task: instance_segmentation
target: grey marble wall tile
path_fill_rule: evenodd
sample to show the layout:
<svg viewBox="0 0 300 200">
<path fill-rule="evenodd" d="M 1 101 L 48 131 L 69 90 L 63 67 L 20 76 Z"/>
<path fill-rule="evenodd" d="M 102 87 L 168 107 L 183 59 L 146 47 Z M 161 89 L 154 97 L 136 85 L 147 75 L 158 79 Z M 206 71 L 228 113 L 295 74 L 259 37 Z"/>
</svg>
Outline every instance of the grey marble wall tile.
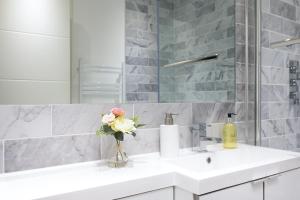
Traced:
<svg viewBox="0 0 300 200">
<path fill-rule="evenodd" d="M 235 29 L 236 42 L 241 43 L 245 43 L 245 25 L 243 24 L 236 24 Z"/>
<path fill-rule="evenodd" d="M 174 123 L 182 126 L 186 126 L 192 124 L 192 104 L 188 103 L 167 103 L 165 104 L 135 104 L 134 107 L 134 115 L 139 116 L 140 118 L 140 122 L 147 125 L 146 126 L 142 128 L 157 128 L 162 124 L 164 124 L 165 113 L 174 113 L 179 114 L 178 116 L 174 116 Z"/>
<path fill-rule="evenodd" d="M 192 147 L 192 130 L 191 126 L 181 126 L 179 127 L 180 141 L 180 148 L 187 148 Z"/>
<path fill-rule="evenodd" d="M 269 104 L 267 103 L 261 103 L 261 118 L 262 120 L 267 119 L 269 119 Z"/>
<path fill-rule="evenodd" d="M 244 12 L 245 14 L 245 9 L 244 5 L 242 5 L 236 4 L 236 14 L 235 12 L 236 23 L 245 24 L 245 16 Z"/>
<path fill-rule="evenodd" d="M 289 109 L 288 110 L 289 106 L 288 103 L 268 103 L 269 117 L 271 119 L 279 119 L 286 118 L 288 117 Z"/>
<path fill-rule="evenodd" d="M 138 92 L 158 92 L 158 85 L 156 84 L 138 84 Z"/>
<path fill-rule="evenodd" d="M 242 122 L 238 122 L 236 123 L 237 131 L 237 135 L 239 143 L 241 141 L 246 141 L 247 136 L 246 135 L 247 124 Z"/>
<path fill-rule="evenodd" d="M 126 98 L 127 102 L 157 102 L 157 98 L 154 100 L 153 96 L 158 96 L 157 86 L 157 42 L 156 7 L 157 1 L 153 0 L 147 1 L 126 0 L 126 36 L 125 34 L 126 44 L 126 81 L 127 85 L 151 84 L 156 86 L 152 87 L 148 86 L 147 87 L 141 86 L 137 88 L 137 92 L 149 92 L 152 94 L 141 94 L 133 93 L 132 88 L 126 86 Z"/>
<path fill-rule="evenodd" d="M 245 63 L 245 45 L 242 45 L 238 44 L 237 46 L 236 44 L 235 53 L 236 57 L 236 61 L 241 63 Z"/>
<path fill-rule="evenodd" d="M 262 0 L 261 2 L 262 10 L 268 12 L 270 12 L 270 0 Z"/>
<path fill-rule="evenodd" d="M 157 103 L 158 101 L 158 93 L 156 92 L 129 92 L 127 93 L 126 94 L 126 98 L 128 103 L 138 103 L 142 102 L 149 103 Z"/>
<path fill-rule="evenodd" d="M 4 106 L 0 106 L 0 119 L 1 123 L 0 130 L 0 139 L 12 139 L 19 138 L 38 137 L 51 136 L 51 107 L 47 105 L 33 106 L 6 106 L 2 105 Z"/>
<path fill-rule="evenodd" d="M 216 123 L 217 122 L 225 122 L 227 118 L 227 114 L 230 112 L 234 112 L 235 110 L 235 104 L 233 103 L 193 103 L 193 124 L 196 124 L 202 122 Z"/>
<path fill-rule="evenodd" d="M 131 84 L 157 84 L 158 82 L 158 80 L 157 75 L 153 75 L 137 74 L 127 74 L 127 78 L 126 83 Z"/>
<path fill-rule="evenodd" d="M 254 144 L 255 133 L 254 130 L 254 121 L 248 121 L 247 123 L 245 122 L 236 122 L 237 130 L 238 141 L 240 142 L 240 141 L 247 144 L 252 145 Z"/>
<path fill-rule="evenodd" d="M 126 3 L 126 9 L 132 10 L 134 11 L 138 11 L 144 13 L 148 13 L 148 7 L 146 5 L 140 4 L 134 1 L 129 1 L 127 0 Z"/>
<path fill-rule="evenodd" d="M 278 136 L 280 137 L 275 137 L 269 138 L 269 147 L 272 148 L 286 150 L 290 149 L 289 148 L 289 143 L 288 139 L 284 136 Z"/>
<path fill-rule="evenodd" d="M 272 3 L 270 5 L 270 9 L 271 13 L 287 18 L 291 20 L 296 20 L 296 7 L 292 5 L 287 3 L 280 0 L 272 0 Z"/>
<path fill-rule="evenodd" d="M 235 117 L 236 121 L 244 121 L 246 116 L 245 110 L 246 108 L 246 104 L 244 103 L 236 103 L 235 108 L 235 113 L 238 115 Z"/>
<path fill-rule="evenodd" d="M 0 174 L 4 172 L 3 165 L 4 167 L 4 163 L 3 150 L 3 141 L 0 140 Z"/>
<path fill-rule="evenodd" d="M 286 134 L 285 133 L 285 120 L 262 120 L 261 125 L 261 131 L 262 137 L 272 137 L 282 135 Z"/>
<path fill-rule="evenodd" d="M 290 104 L 289 105 L 289 113 L 288 117 L 291 118 L 293 118 L 300 117 L 300 105 Z"/>
<path fill-rule="evenodd" d="M 262 31 L 261 34 L 261 44 L 263 47 L 267 47 L 267 49 L 270 45 L 269 31 Z"/>
<path fill-rule="evenodd" d="M 274 137 L 269 139 L 269 147 L 278 149 L 294 151 L 297 149 L 297 137 L 294 133 L 293 135 L 288 135 L 284 136 Z"/>
<path fill-rule="evenodd" d="M 269 143 L 269 139 L 267 138 L 263 139 L 261 141 L 261 146 L 264 147 L 269 147 L 270 146 Z"/>
<path fill-rule="evenodd" d="M 139 154 L 150 153 L 155 152 L 159 152 L 159 128 L 156 128 L 152 129 L 138 129 L 136 133 L 137 133 L 136 137 L 134 137 L 130 135 L 125 135 L 124 141 L 122 143 L 124 151 L 126 152 L 128 156 Z M 115 139 L 111 136 L 105 136 L 101 137 L 101 157 L 102 159 L 106 159 L 111 158 L 114 154 L 115 142 L 116 144 Z"/>
<path fill-rule="evenodd" d="M 286 133 L 289 134 L 296 134 L 300 133 L 300 118 L 296 118 L 292 119 L 287 119 L 286 122 Z"/>
<path fill-rule="evenodd" d="M 262 95 L 261 97 L 262 101 L 283 102 L 288 102 L 288 86 L 278 85 L 262 85 L 261 91 L 262 89 Z"/>
<path fill-rule="evenodd" d="M 245 101 L 245 84 L 241 84 L 239 83 L 237 84 L 236 85 L 236 101 L 241 102 Z"/>
<path fill-rule="evenodd" d="M 273 50 L 265 48 L 262 48 L 262 65 L 265 66 L 282 67 L 282 68 L 286 66 L 287 60 L 287 54 L 281 51 Z"/>
<path fill-rule="evenodd" d="M 5 172 L 12 172 L 46 167 L 60 165 L 89 161 L 96 160 L 100 159 L 100 139 L 95 135 L 81 135 L 79 136 L 67 136 L 48 138 L 34 139 L 12 140 L 5 141 L 4 148 L 5 146 Z"/>
<path fill-rule="evenodd" d="M 291 151 L 296 151 L 296 150 L 298 147 L 297 139 L 297 135 L 295 134 L 289 134 L 291 135 L 287 135 L 285 136 L 288 144 L 288 148 L 287 149 Z"/>
<path fill-rule="evenodd" d="M 116 107 L 120 107 L 124 109 L 126 113 L 126 116 L 130 117 L 133 116 L 133 105 L 127 104 L 103 104 L 99 105 L 87 104 L 74 104 L 70 105 L 53 105 L 52 108 L 53 115 L 52 117 L 53 135 L 66 135 L 75 134 L 90 133 L 94 133 L 100 126 L 101 118 L 101 114 L 105 114 L 110 112 L 111 108 Z"/>
<path fill-rule="evenodd" d="M 263 65 L 262 70 L 262 83 L 271 84 L 286 84 L 286 86 L 289 82 L 289 71 L 287 68 L 277 67 L 264 67 Z"/>
<path fill-rule="evenodd" d="M 297 147 L 299 150 L 300 146 L 300 134 L 296 134 Z"/>
<path fill-rule="evenodd" d="M 262 15 L 262 28 L 268 30 L 275 31 L 281 33 L 283 30 L 283 19 L 274 15 L 273 15 L 263 12 Z"/>
<path fill-rule="evenodd" d="M 142 66 L 134 65 L 126 65 L 126 74 L 142 74 L 153 75 L 157 75 L 157 67 Z"/>
<path fill-rule="evenodd" d="M 283 20 L 283 28 L 282 33 L 283 33 L 290 36 L 299 36 L 300 34 L 300 25 L 299 23 L 291 22 L 293 21 Z"/>
</svg>

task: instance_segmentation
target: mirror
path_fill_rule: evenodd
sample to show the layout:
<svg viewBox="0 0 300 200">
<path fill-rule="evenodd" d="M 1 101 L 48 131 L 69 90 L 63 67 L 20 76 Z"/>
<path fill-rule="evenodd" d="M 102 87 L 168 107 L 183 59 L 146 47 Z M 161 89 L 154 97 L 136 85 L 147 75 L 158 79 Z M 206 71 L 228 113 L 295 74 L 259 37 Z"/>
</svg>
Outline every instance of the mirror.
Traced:
<svg viewBox="0 0 300 200">
<path fill-rule="evenodd" d="M 234 34 L 235 30 L 234 19 L 235 10 L 233 0 L 200 1 L 188 0 L 183 1 L 173 0 L 25 0 L 0 0 L 0 104 L 57 104 L 80 103 L 163 102 L 233 101 L 235 96 L 234 89 Z M 170 67 L 164 67 L 165 65 L 212 55 L 218 53 L 218 59 L 202 62 L 196 62 Z"/>
<path fill-rule="evenodd" d="M 122 68 L 125 58 L 125 1 L 121 0 L 7 0 L 0 0 L 0 86 L 0 104 L 41 104 L 56 103 L 61 104 L 72 103 L 117 102 L 122 101 Z"/>
</svg>

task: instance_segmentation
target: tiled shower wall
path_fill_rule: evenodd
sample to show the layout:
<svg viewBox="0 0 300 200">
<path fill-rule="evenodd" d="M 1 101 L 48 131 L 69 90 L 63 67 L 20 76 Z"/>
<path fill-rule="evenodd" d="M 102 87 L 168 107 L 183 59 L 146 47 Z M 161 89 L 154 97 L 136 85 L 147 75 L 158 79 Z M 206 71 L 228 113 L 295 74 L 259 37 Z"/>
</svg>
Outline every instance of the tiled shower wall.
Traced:
<svg viewBox="0 0 300 200">
<path fill-rule="evenodd" d="M 96 137 L 95 132 L 100 124 L 100 114 L 108 112 L 114 106 L 120 106 L 125 109 L 128 117 L 135 115 L 140 116 L 141 123 L 148 124 L 137 131 L 137 137 L 126 137 L 124 144 L 124 148 L 129 155 L 155 152 L 159 152 L 159 125 L 163 123 L 165 113 L 170 112 L 180 114 L 175 119 L 176 124 L 180 124 L 180 147 L 191 147 L 192 141 L 191 126 L 200 122 L 215 123 L 221 123 L 225 121 L 228 112 L 234 111 L 234 103 L 202 103 L 192 104 L 188 103 L 174 104 L 154 104 L 129 104 L 115 105 L 111 104 L 91 105 L 53 105 L 23 106 L 0 106 L 0 171 L 5 173 L 60 165 L 103 159 L 110 157 L 113 143 L 113 137 Z M 239 126 L 240 137 L 239 138 L 241 142 L 249 142 L 248 138 L 242 134 L 243 127 Z"/>
<path fill-rule="evenodd" d="M 180 102 L 184 101 L 195 102 L 211 102 L 218 101 L 224 102 L 233 101 L 235 96 L 234 58 L 235 54 L 235 34 L 234 30 L 235 22 L 235 0 L 198 1 L 188 0 L 182 1 L 160 0 L 160 58 L 161 66 L 184 60 L 201 57 L 218 53 L 219 57 L 217 61 L 212 61 L 203 63 L 188 64 L 175 67 L 160 69 L 160 100 L 163 102 Z"/>
<path fill-rule="evenodd" d="M 262 110 L 261 114 L 262 118 L 262 133 L 263 145 L 275 148 L 292 150 L 296 151 L 300 151 L 300 107 L 289 100 L 289 71 L 288 66 L 289 60 L 296 60 L 300 61 L 300 56 L 299 45 L 295 45 L 288 47 L 277 48 L 273 49 L 269 47 L 272 42 L 280 41 L 284 39 L 298 37 L 300 36 L 300 1 L 280 0 L 263 0 L 262 7 L 263 11 L 262 16 Z"/>
</svg>

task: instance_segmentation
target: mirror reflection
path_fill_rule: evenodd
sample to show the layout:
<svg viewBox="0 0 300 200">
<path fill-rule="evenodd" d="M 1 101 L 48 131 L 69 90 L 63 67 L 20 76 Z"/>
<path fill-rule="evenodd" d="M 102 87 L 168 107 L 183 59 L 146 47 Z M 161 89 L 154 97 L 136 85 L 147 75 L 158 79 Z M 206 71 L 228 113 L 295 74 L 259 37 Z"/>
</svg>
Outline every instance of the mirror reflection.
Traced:
<svg viewBox="0 0 300 200">
<path fill-rule="evenodd" d="M 175 0 L 38 0 L 0 0 L 0 104 L 57 104 L 80 103 L 158 102 L 220 102 L 235 101 L 235 43 L 234 39 L 235 27 L 235 18 L 234 0 L 199 1 L 189 0 L 181 1 Z M 200 58 L 206 58 L 217 54 L 216 58 L 198 62 Z"/>
</svg>

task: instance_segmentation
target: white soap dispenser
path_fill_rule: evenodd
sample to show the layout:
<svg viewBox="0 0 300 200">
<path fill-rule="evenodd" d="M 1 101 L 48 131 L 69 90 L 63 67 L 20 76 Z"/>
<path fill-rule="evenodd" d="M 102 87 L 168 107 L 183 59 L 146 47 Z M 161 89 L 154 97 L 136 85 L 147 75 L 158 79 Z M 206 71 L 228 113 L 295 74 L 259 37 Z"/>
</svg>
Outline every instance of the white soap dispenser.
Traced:
<svg viewBox="0 0 300 200">
<path fill-rule="evenodd" d="M 173 116 L 178 114 L 166 113 L 165 120 L 165 124 L 160 126 L 160 147 L 161 157 L 174 157 L 178 156 L 179 152 L 179 127 L 178 125 L 174 125 Z"/>
</svg>

